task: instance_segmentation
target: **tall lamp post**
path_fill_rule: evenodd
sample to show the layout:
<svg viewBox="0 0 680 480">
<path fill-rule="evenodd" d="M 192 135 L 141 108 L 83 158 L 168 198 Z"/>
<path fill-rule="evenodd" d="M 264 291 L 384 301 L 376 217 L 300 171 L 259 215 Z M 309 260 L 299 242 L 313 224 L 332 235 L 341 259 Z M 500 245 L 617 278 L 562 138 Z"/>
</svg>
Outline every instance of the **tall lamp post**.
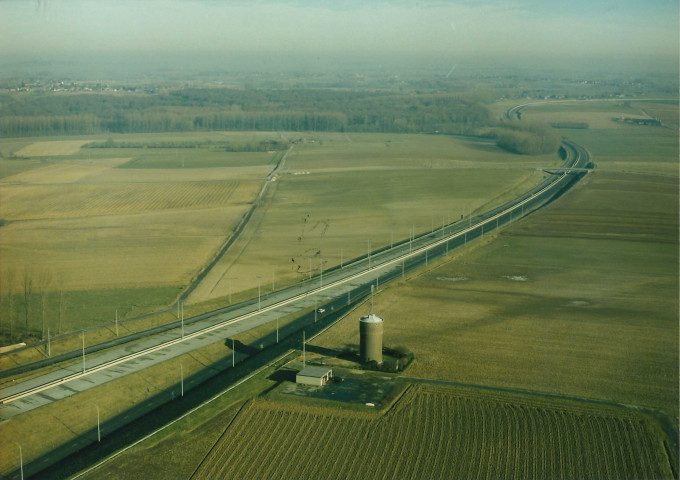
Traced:
<svg viewBox="0 0 680 480">
<path fill-rule="evenodd" d="M 83 330 L 82 333 L 82 360 L 83 368 L 83 372 L 84 374 L 86 369 L 85 364 L 85 330 Z"/>
<path fill-rule="evenodd" d="M 17 443 L 18 447 L 19 447 L 20 459 L 20 476 L 21 480 L 25 479 L 24 478 L 23 467 L 23 458 L 22 449 L 21 445 Z"/>
<path fill-rule="evenodd" d="M 239 278 L 235 277 L 230 277 L 226 280 L 228 280 L 228 292 L 229 304 L 233 303 L 232 302 L 232 280 L 236 280 Z"/>
<path fill-rule="evenodd" d="M 367 253 L 368 261 L 368 267 L 370 270 L 371 266 L 371 254 L 370 239 L 368 239 Z"/>
<path fill-rule="evenodd" d="M 94 404 L 95 407 L 97 412 L 97 430 L 98 442 L 101 442 L 100 423 L 100 411 L 98 405 Z"/>
</svg>

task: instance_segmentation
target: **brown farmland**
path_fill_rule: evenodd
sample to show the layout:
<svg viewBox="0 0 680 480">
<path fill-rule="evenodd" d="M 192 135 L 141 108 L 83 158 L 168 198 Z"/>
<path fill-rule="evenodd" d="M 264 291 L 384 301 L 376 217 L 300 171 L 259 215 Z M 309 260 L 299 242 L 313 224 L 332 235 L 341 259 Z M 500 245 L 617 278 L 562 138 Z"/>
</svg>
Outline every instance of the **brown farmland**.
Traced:
<svg viewBox="0 0 680 480">
<path fill-rule="evenodd" d="M 619 478 L 667 478 L 671 476 L 668 459 L 653 427 L 644 417 L 622 410 L 595 409 L 586 406 L 552 403 L 542 400 L 511 398 L 504 394 L 482 394 L 444 387 L 414 386 L 383 416 L 346 413 L 337 410 L 255 400 L 246 405 L 199 466 L 192 478 L 333 478 Z"/>
</svg>

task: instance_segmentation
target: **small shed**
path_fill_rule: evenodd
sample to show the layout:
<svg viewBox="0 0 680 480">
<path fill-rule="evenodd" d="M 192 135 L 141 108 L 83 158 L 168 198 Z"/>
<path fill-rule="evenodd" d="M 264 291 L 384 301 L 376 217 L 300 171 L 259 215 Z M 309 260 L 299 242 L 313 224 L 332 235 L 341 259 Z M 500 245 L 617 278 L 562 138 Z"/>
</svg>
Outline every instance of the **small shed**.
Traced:
<svg viewBox="0 0 680 480">
<path fill-rule="evenodd" d="M 296 376 L 296 383 L 301 384 L 321 386 L 328 382 L 329 379 L 332 378 L 332 369 L 326 367 L 312 366 L 305 366 Z"/>
</svg>

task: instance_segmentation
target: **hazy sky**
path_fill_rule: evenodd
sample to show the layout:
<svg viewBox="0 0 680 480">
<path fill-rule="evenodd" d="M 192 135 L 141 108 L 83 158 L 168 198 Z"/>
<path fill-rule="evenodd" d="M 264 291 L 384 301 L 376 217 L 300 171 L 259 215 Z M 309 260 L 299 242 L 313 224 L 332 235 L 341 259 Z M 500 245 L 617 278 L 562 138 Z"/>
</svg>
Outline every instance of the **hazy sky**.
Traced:
<svg viewBox="0 0 680 480">
<path fill-rule="evenodd" d="M 0 0 L 0 55 L 57 55 L 65 53 L 145 52 L 242 54 L 246 53 L 361 54 L 419 54 L 452 56 L 547 55 L 632 57 L 651 54 L 673 58 L 678 56 L 678 0 L 593 0 L 387 1 L 363 0 L 333 1 L 291 0 L 285 1 L 167 0 Z"/>
</svg>

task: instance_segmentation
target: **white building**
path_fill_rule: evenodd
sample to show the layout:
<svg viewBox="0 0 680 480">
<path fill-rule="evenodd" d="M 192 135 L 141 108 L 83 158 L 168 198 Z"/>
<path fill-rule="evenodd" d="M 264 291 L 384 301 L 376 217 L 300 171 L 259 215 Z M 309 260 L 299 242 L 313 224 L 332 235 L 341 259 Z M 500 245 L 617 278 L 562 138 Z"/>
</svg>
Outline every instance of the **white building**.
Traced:
<svg viewBox="0 0 680 480">
<path fill-rule="evenodd" d="M 296 376 L 296 384 L 303 384 L 321 386 L 328 382 L 329 379 L 332 378 L 332 369 L 324 367 L 314 366 L 305 366 Z"/>
</svg>

